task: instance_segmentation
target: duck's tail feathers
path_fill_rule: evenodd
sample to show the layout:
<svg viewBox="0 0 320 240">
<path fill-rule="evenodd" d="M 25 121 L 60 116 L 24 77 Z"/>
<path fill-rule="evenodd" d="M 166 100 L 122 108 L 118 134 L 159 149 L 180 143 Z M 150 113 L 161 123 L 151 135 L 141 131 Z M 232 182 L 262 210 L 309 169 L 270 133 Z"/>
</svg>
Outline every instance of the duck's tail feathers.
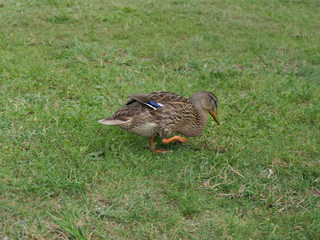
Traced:
<svg viewBox="0 0 320 240">
<path fill-rule="evenodd" d="M 102 124 L 109 125 L 120 125 L 126 123 L 126 121 L 119 120 L 117 119 L 110 118 L 107 118 L 97 121 Z"/>
</svg>

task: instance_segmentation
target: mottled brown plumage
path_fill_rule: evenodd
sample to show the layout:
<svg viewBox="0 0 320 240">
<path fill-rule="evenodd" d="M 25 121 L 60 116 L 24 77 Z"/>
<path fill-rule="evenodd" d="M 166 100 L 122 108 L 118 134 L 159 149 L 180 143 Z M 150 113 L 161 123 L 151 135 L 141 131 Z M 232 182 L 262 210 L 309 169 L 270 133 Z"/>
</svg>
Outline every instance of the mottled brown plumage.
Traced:
<svg viewBox="0 0 320 240">
<path fill-rule="evenodd" d="M 216 122 L 219 124 L 216 113 L 217 111 L 217 97 L 210 92 L 197 92 L 187 99 L 175 93 L 169 92 L 153 92 L 144 94 L 130 95 L 130 99 L 127 103 L 125 107 L 117 111 L 112 117 L 101 120 L 100 123 L 108 125 L 114 125 L 141 136 L 151 137 L 150 142 L 151 150 L 155 152 L 163 152 L 165 151 L 155 149 L 153 138 L 158 135 L 162 138 L 164 143 L 168 143 L 174 141 L 186 142 L 186 139 L 178 136 L 168 139 L 173 133 L 177 132 L 186 136 L 192 137 L 201 134 L 207 122 L 207 111 L 211 114 Z"/>
</svg>

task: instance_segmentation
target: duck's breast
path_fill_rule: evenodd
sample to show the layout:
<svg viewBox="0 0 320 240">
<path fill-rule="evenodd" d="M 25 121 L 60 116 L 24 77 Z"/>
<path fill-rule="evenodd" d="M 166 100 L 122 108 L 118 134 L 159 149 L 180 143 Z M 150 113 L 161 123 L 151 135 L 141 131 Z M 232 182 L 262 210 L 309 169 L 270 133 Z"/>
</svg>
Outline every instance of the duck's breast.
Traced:
<svg viewBox="0 0 320 240">
<path fill-rule="evenodd" d="M 192 124 L 187 124 L 180 127 L 178 127 L 176 131 L 183 135 L 188 137 L 192 137 L 197 136 L 201 134 L 204 128 L 204 126 L 202 125 L 195 125 L 191 123 Z"/>
</svg>

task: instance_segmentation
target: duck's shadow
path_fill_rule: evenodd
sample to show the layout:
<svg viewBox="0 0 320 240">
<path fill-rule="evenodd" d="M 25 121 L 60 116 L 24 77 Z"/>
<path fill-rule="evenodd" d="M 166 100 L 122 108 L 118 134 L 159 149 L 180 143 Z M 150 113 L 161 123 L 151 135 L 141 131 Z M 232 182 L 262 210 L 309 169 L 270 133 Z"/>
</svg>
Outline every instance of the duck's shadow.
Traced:
<svg viewBox="0 0 320 240">
<path fill-rule="evenodd" d="M 111 128 L 105 133 L 102 134 L 105 135 L 105 146 L 92 153 L 89 158 L 97 159 L 97 157 L 103 157 L 107 155 L 117 155 L 127 151 L 134 155 L 139 154 L 144 154 L 146 151 L 150 153 L 149 138 L 138 136 L 128 133 L 123 130 L 115 128 Z M 167 144 L 163 144 L 160 137 L 156 137 L 155 140 L 156 144 L 156 148 L 160 149 L 166 149 L 172 152 L 177 151 L 193 151 L 197 152 L 202 151 L 208 151 L 222 154 L 230 150 L 228 148 L 215 142 L 209 141 L 203 141 L 195 139 L 189 138 L 187 143 L 174 142 Z"/>
<path fill-rule="evenodd" d="M 226 147 L 218 145 L 210 145 L 207 143 L 200 143 L 202 144 L 196 143 L 190 143 L 186 145 L 187 148 L 194 151 L 210 151 L 222 154 L 227 152 L 228 151 L 229 151 Z"/>
</svg>

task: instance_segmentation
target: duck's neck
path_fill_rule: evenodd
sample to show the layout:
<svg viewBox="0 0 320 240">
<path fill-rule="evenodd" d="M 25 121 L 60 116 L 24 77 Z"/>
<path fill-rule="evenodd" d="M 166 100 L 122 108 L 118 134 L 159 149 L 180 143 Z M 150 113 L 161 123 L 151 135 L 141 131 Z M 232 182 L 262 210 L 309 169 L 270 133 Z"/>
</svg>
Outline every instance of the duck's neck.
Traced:
<svg viewBox="0 0 320 240">
<path fill-rule="evenodd" d="M 206 111 L 200 106 L 199 101 L 195 100 L 191 97 L 189 100 L 193 103 L 198 114 L 197 121 L 197 123 L 196 123 L 199 129 L 201 132 L 207 123 L 208 119 L 208 115 Z"/>
<path fill-rule="evenodd" d="M 198 113 L 199 117 L 198 122 L 199 120 L 199 126 L 203 126 L 203 129 L 204 127 L 207 123 L 208 119 L 208 115 L 207 112 L 200 107 L 195 105 L 196 109 Z"/>
</svg>

